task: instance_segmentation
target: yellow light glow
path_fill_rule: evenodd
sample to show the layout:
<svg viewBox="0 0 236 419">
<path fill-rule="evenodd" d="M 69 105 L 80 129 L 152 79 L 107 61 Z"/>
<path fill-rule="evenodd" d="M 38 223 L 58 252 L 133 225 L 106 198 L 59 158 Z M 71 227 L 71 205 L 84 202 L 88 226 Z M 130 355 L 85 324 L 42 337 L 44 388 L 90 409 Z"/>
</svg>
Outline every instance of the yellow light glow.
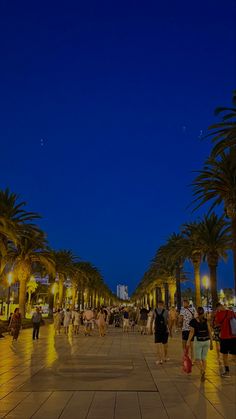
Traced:
<svg viewBox="0 0 236 419">
<path fill-rule="evenodd" d="M 52 285 L 51 290 L 51 292 L 54 296 L 58 291 L 58 285 L 56 282 Z"/>
<path fill-rule="evenodd" d="M 9 272 L 7 276 L 7 278 L 8 286 L 10 287 L 13 282 L 13 272 Z"/>
<path fill-rule="evenodd" d="M 204 288 L 208 289 L 210 284 L 209 279 L 209 278 L 206 274 L 202 279 L 202 283 L 204 287 Z"/>
</svg>

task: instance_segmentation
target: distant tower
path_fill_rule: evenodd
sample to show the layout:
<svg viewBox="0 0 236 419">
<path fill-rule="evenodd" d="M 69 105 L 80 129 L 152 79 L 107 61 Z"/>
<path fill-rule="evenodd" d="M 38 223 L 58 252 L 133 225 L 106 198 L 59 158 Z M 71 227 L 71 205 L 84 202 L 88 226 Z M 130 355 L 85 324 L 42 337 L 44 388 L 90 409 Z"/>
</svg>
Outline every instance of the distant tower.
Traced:
<svg viewBox="0 0 236 419">
<path fill-rule="evenodd" d="M 127 300 L 129 299 L 128 294 L 128 287 L 127 285 L 119 284 L 117 286 L 117 297 L 123 300 Z"/>
</svg>

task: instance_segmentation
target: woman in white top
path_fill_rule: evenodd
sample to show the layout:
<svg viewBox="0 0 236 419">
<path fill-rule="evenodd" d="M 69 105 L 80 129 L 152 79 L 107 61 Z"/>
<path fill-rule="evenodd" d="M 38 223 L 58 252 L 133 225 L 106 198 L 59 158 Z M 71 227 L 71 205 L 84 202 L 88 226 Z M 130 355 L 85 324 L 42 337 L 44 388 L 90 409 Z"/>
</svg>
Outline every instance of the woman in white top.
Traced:
<svg viewBox="0 0 236 419">
<path fill-rule="evenodd" d="M 65 334 L 68 334 L 69 330 L 69 327 L 71 318 L 71 314 L 69 309 L 67 309 L 64 314 L 64 320 L 63 327 L 64 325 Z"/>
<path fill-rule="evenodd" d="M 77 310 L 73 312 L 73 318 L 74 334 L 78 334 L 79 332 L 80 318 L 80 314 Z"/>
</svg>

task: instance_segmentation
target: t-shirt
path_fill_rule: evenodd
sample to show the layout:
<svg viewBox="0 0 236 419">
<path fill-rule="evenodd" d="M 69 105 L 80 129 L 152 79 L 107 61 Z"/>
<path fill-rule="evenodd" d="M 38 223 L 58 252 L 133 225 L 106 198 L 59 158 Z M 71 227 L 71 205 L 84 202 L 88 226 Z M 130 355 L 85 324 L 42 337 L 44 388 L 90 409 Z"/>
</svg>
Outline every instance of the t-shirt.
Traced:
<svg viewBox="0 0 236 419">
<path fill-rule="evenodd" d="M 190 308 L 182 308 L 180 312 L 180 315 L 183 316 L 183 323 L 182 330 L 185 331 L 190 331 L 190 324 L 189 326 L 190 321 L 194 318 L 196 312 L 194 308 L 192 307 Z"/>
<path fill-rule="evenodd" d="M 143 307 L 140 311 L 140 320 L 147 320 L 148 316 L 148 310 L 144 308 Z"/>
<path fill-rule="evenodd" d="M 169 314 L 168 310 L 164 309 L 164 310 L 163 314 L 162 314 L 166 325 L 167 325 L 169 316 Z M 156 317 L 156 312 L 157 310 L 158 315 L 162 315 L 161 314 L 163 310 L 163 309 L 158 308 L 157 307 L 155 311 L 154 309 L 154 320 Z"/>
<path fill-rule="evenodd" d="M 193 335 L 197 337 L 197 340 L 202 341 L 208 340 L 210 339 L 209 335 L 208 326 L 207 320 L 205 319 L 201 322 L 200 323 L 197 319 L 193 318 L 190 322 L 189 324 L 193 329 L 194 327 L 195 334 Z"/>
<path fill-rule="evenodd" d="M 42 314 L 38 312 L 34 312 L 36 313 L 33 313 L 32 320 L 33 323 L 40 323 L 42 319 Z"/>
<path fill-rule="evenodd" d="M 235 338 L 236 340 L 236 336 L 233 336 L 231 332 L 230 323 L 230 319 L 234 317 L 236 317 L 236 315 L 233 311 L 229 310 L 224 310 L 220 311 L 217 311 L 215 317 L 215 324 L 220 326 L 220 338 L 223 339 L 230 339 Z"/>
</svg>

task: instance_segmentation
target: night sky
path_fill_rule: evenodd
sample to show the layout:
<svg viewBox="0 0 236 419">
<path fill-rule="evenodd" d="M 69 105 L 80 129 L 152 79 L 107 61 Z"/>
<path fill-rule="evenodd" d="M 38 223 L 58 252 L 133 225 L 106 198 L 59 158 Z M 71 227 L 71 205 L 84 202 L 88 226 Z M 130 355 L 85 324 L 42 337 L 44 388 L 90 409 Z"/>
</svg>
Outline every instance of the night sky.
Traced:
<svg viewBox="0 0 236 419">
<path fill-rule="evenodd" d="M 1 149 L 0 188 L 8 186 L 29 203 L 28 208 L 43 215 L 40 225 L 46 230 L 51 247 L 71 249 L 82 258 L 91 261 L 100 268 L 106 281 L 114 290 L 117 283 L 127 283 L 132 291 L 145 271 L 157 248 L 183 223 L 200 215 L 202 210 L 193 216 L 187 207 L 191 200 L 191 182 L 194 176 L 193 170 L 199 170 L 210 149 L 210 141 L 202 139 L 207 127 L 217 121 L 213 110 L 218 106 L 231 105 L 232 90 L 236 87 L 235 45 L 235 0 L 167 1 L 63 1 L 18 1 L 1 0 L 0 5 L 0 135 Z M 233 269 L 231 259 L 226 266 L 221 265 L 219 271 L 219 286 L 232 286 Z"/>
</svg>

